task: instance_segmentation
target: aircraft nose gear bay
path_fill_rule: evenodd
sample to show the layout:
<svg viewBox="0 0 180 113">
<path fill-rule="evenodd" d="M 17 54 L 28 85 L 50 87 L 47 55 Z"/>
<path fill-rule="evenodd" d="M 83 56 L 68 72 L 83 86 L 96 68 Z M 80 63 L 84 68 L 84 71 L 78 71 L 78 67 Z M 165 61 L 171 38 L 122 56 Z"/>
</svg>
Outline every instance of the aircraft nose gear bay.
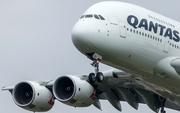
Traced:
<svg viewBox="0 0 180 113">
<path fill-rule="evenodd" d="M 105 2 L 101 2 L 93 5 L 85 11 L 73 27 L 71 37 L 73 43 L 77 50 L 92 61 L 91 65 L 94 69 L 94 72 L 80 75 L 60 75 L 57 79 L 46 81 L 23 81 L 11 86 L 2 87 L 2 90 L 9 90 L 12 95 L 13 100 L 16 105 L 26 110 L 36 112 L 48 112 L 54 105 L 56 101 L 74 107 L 87 107 L 92 105 L 102 111 L 100 100 L 106 100 L 118 111 L 127 110 L 122 108 L 121 102 L 127 102 L 129 106 L 137 110 L 138 110 L 140 104 L 146 104 L 152 112 L 159 113 L 166 113 L 165 109 L 167 108 L 180 111 L 180 42 L 180 36 L 179 27 L 180 23 L 171 19 L 136 5 L 122 2 L 107 1 Z M 103 71 L 100 70 L 99 63 L 102 63 L 112 67 L 114 69 Z"/>
</svg>

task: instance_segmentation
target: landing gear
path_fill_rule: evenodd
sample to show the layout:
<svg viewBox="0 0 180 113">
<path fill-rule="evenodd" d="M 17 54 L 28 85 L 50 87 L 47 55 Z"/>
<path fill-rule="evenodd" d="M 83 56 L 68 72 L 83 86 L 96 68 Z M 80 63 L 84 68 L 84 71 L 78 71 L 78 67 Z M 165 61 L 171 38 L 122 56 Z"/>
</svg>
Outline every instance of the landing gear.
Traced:
<svg viewBox="0 0 180 113">
<path fill-rule="evenodd" d="M 161 113 L 166 113 L 166 111 L 163 111 L 165 110 L 161 108 Z"/>
<path fill-rule="evenodd" d="M 89 82 L 91 83 L 95 83 L 96 79 L 96 77 L 94 73 L 90 73 L 89 76 Z"/>
<path fill-rule="evenodd" d="M 102 73 L 100 72 L 99 71 L 96 75 L 96 78 L 98 82 L 102 82 L 104 79 L 104 77 Z"/>
<path fill-rule="evenodd" d="M 95 68 L 95 73 L 90 73 L 89 75 L 89 79 L 90 83 L 94 83 L 97 79 L 98 82 L 102 82 L 104 79 L 103 73 L 99 72 L 99 62 L 101 61 L 102 57 L 96 53 L 94 53 L 93 56 L 92 55 L 94 61 L 92 61 L 94 62 L 90 64 Z"/>
<path fill-rule="evenodd" d="M 161 113 L 166 113 L 166 110 L 165 112 L 164 107 L 166 100 L 165 98 L 160 97 L 160 103 L 161 109 Z"/>
</svg>

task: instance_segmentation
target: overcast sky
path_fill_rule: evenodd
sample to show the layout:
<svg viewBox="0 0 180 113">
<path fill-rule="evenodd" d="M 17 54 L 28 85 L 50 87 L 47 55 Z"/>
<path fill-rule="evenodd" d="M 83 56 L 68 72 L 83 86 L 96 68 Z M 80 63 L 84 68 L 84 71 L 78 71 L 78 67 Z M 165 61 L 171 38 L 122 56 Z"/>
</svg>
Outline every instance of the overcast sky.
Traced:
<svg viewBox="0 0 180 113">
<path fill-rule="evenodd" d="M 63 0 L 65 1 L 59 0 L 0 0 L 0 88 L 6 86 L 13 85 L 24 80 L 41 80 L 39 81 L 55 79 L 62 75 L 73 74 L 80 74 L 89 73 L 93 71 L 93 69 L 90 65 L 91 61 L 79 52 L 74 46 L 71 40 L 71 31 L 74 25 L 79 18 L 85 11 L 88 8 L 92 5 L 103 0 Z M 179 14 L 180 6 L 179 8 L 180 1 L 158 0 L 120 0 L 122 1 L 132 3 L 146 8 L 178 21 L 180 18 Z M 71 112 L 85 113 L 83 112 L 90 113 L 94 112 L 97 113 L 107 113 L 111 112 L 116 113 L 120 113 L 115 109 L 106 101 L 101 101 L 103 111 L 100 111 L 93 106 L 86 108 L 75 108 L 68 106 L 56 101 L 54 107 L 47 113 L 73 113 Z M 0 112 L 3 113 L 29 113 L 29 111 L 22 109 L 15 105 L 9 92 L 7 91 L 4 92 L 0 91 Z M 122 113 L 128 113 L 132 112 L 137 113 L 154 113 L 145 105 L 140 105 L 138 111 L 135 110 L 126 103 L 121 101 L 122 105 Z M 101 64 L 100 67 L 101 70 L 106 70 L 112 68 Z M 177 113 L 177 111 L 165 109 L 168 113 L 172 112 Z"/>
</svg>

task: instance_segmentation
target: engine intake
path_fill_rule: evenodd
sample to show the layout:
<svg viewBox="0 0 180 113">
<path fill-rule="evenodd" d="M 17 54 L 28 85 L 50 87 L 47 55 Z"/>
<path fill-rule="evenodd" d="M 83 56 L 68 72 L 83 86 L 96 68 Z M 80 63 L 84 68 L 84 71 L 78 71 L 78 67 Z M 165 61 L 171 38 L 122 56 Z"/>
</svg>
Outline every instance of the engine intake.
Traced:
<svg viewBox="0 0 180 113">
<path fill-rule="evenodd" d="M 16 103 L 17 104 L 20 106 L 26 106 L 32 102 L 34 97 L 33 91 L 34 93 L 33 89 L 30 84 L 23 82 L 21 83 L 20 83 L 17 85 L 16 86 L 13 93 L 14 99 L 14 100 Z"/>
<path fill-rule="evenodd" d="M 73 97 L 71 96 L 74 96 L 75 91 L 74 87 L 75 88 L 73 81 L 69 78 L 67 77 L 63 77 L 59 79 L 58 80 L 56 83 L 55 85 L 54 83 L 54 87 L 55 89 L 54 90 L 56 94 L 56 95 L 60 101 L 67 101 L 71 98 Z"/>
</svg>

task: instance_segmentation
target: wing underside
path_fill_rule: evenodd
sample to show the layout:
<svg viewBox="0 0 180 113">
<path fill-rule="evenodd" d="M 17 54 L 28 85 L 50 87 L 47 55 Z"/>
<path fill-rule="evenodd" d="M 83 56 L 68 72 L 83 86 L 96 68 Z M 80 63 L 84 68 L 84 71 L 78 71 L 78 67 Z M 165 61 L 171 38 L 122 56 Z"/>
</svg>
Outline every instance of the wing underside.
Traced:
<svg viewBox="0 0 180 113">
<path fill-rule="evenodd" d="M 121 111 L 122 109 L 120 103 L 120 101 L 126 101 L 129 105 L 135 109 L 138 109 L 140 103 L 143 104 L 147 104 L 149 108 L 155 112 L 159 112 L 159 110 L 163 108 L 164 110 L 164 107 L 180 111 L 180 108 L 178 104 L 169 100 L 168 98 L 165 98 L 154 92 L 152 91 L 154 90 L 149 89 L 141 84 L 136 80 L 132 77 L 134 75 L 129 73 L 127 74 L 126 72 L 119 70 L 113 70 L 112 73 L 106 72 L 103 73 L 105 77 L 103 84 L 97 84 L 97 89 L 98 95 L 96 96 L 100 99 L 105 99 L 109 101 L 117 110 Z"/>
</svg>

